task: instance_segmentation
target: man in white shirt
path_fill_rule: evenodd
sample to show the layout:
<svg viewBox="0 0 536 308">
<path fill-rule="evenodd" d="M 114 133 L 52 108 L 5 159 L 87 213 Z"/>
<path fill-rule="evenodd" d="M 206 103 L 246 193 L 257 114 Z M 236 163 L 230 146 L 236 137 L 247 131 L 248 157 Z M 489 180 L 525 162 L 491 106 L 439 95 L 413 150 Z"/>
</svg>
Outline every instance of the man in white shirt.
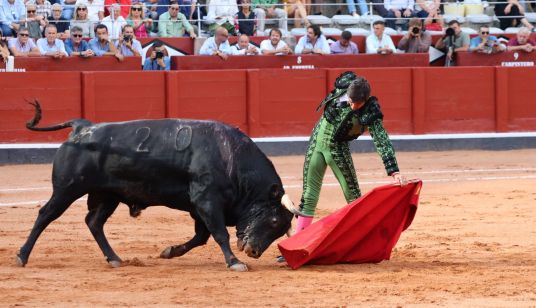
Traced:
<svg viewBox="0 0 536 308">
<path fill-rule="evenodd" d="M 387 15 L 382 17 L 387 18 L 386 23 L 387 26 L 393 29 L 396 29 L 397 19 L 401 19 L 397 22 L 401 25 L 402 29 L 407 30 L 407 24 L 409 19 L 415 16 L 414 12 L 415 2 L 414 0 L 384 0 L 384 8 L 388 11 Z M 406 18 L 402 20 L 401 18 Z"/>
<path fill-rule="evenodd" d="M 215 31 L 218 27 L 223 27 L 228 30 L 228 32 L 234 35 L 235 31 L 234 20 L 235 15 L 238 13 L 238 8 L 236 0 L 210 0 L 208 4 L 207 22 L 213 24 L 209 26 L 209 31 L 211 32 Z"/>
<path fill-rule="evenodd" d="M 300 38 L 295 48 L 295 54 L 330 54 L 331 50 L 328 41 L 322 33 L 318 25 L 311 25 L 307 27 L 307 35 Z"/>
<path fill-rule="evenodd" d="M 292 54 L 292 51 L 285 42 L 281 40 L 282 33 L 278 28 L 273 28 L 270 32 L 270 38 L 261 42 L 260 46 L 260 50 L 263 55 L 287 55 Z"/>
<path fill-rule="evenodd" d="M 122 31 L 122 27 L 127 24 L 125 20 L 121 15 L 121 8 L 117 3 L 113 3 L 111 7 L 112 14 L 104 18 L 101 23 L 105 25 L 109 31 L 109 38 L 112 40 L 118 40 Z"/>
<path fill-rule="evenodd" d="M 366 40 L 366 54 L 391 54 L 395 52 L 396 48 L 390 36 L 384 33 L 385 25 L 384 21 L 375 21 L 373 24 L 373 29 L 374 33 L 368 36 Z"/>
<path fill-rule="evenodd" d="M 203 44 L 199 52 L 199 55 L 216 55 L 225 60 L 228 58 L 228 55 L 232 54 L 231 47 L 228 41 L 228 30 L 222 27 L 217 28 L 214 36 L 207 39 Z"/>
<path fill-rule="evenodd" d="M 57 38 L 57 29 L 55 25 L 50 24 L 46 26 L 45 31 L 46 38 L 42 38 L 38 39 L 36 44 L 40 51 L 41 55 L 59 59 L 59 58 L 68 57 L 63 41 Z"/>
<path fill-rule="evenodd" d="M 254 45 L 250 44 L 250 42 L 249 37 L 245 34 L 241 34 L 236 45 L 231 46 L 232 54 L 235 55 L 258 55 L 259 51 Z"/>
<path fill-rule="evenodd" d="M 124 56 L 141 56 L 142 52 L 142 48 L 141 44 L 135 37 L 133 28 L 130 24 L 123 27 L 122 34 L 116 46 L 120 53 Z"/>
</svg>

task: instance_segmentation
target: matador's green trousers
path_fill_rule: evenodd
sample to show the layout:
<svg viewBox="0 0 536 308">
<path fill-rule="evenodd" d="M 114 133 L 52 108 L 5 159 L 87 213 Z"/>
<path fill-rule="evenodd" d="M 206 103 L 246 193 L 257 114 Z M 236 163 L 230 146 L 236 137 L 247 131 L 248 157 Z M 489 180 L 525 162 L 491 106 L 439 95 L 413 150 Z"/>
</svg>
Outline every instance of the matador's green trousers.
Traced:
<svg viewBox="0 0 536 308">
<path fill-rule="evenodd" d="M 331 168 L 343 191 L 347 204 L 361 196 L 348 142 L 334 144 L 326 141 L 318 133 L 322 134 L 328 128 L 325 120 L 319 122 L 316 127 L 310 141 L 304 164 L 303 177 L 302 211 L 306 215 L 314 216 L 315 210 L 318 202 L 323 180 L 327 166 Z"/>
</svg>

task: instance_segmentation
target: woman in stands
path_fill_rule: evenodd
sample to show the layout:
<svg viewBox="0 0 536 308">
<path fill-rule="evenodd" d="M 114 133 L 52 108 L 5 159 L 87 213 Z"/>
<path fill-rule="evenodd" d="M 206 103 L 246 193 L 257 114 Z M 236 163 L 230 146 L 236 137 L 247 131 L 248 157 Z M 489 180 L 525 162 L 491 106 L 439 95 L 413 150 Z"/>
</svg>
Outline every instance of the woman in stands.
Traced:
<svg viewBox="0 0 536 308">
<path fill-rule="evenodd" d="M 238 25 L 238 30 L 241 34 L 245 34 L 249 36 L 254 36 L 256 33 L 256 17 L 255 13 L 251 11 L 251 0 L 239 0 L 238 2 L 239 8 L 239 12 L 237 13 Z"/>
<path fill-rule="evenodd" d="M 527 28 L 532 31 L 534 27 L 524 16 L 524 9 L 522 5 L 516 0 L 497 0 L 498 3 L 496 3 L 494 8 L 495 14 L 498 18 L 500 22 L 500 28 L 504 30 L 509 27 L 517 27 L 521 24 Z"/>
<path fill-rule="evenodd" d="M 93 29 L 92 24 L 88 16 L 88 9 L 85 3 L 80 3 L 75 6 L 75 10 L 72 21 L 70 22 L 70 26 L 71 30 L 74 26 L 81 28 L 83 37 L 94 37 L 94 33 Z"/>
<path fill-rule="evenodd" d="M 0 61 L 6 63 L 9 55 L 10 55 L 10 53 L 7 42 L 7 38 L 3 36 L 2 30 L 0 28 Z"/>
<path fill-rule="evenodd" d="M 294 27 L 299 28 L 301 27 L 302 23 L 303 22 L 307 28 L 310 24 L 307 18 L 307 10 L 305 6 L 301 1 L 302 0 L 284 0 L 285 9 L 287 12 L 289 18 L 294 18 Z"/>
<path fill-rule="evenodd" d="M 126 22 L 133 27 L 136 38 L 145 38 L 149 36 L 148 35 L 152 28 L 153 22 L 151 18 L 145 18 L 145 10 L 141 2 L 137 2 L 131 6 Z"/>
</svg>

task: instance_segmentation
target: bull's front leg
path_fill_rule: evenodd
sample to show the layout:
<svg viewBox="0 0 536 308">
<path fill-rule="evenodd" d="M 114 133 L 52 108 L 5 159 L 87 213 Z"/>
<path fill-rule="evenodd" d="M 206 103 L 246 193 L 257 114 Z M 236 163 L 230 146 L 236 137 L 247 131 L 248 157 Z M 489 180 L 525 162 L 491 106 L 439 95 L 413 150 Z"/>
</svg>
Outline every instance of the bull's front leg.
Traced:
<svg viewBox="0 0 536 308">
<path fill-rule="evenodd" d="M 229 239 L 230 237 L 225 224 L 225 219 L 224 214 L 220 211 L 221 207 L 216 207 L 211 201 L 202 201 L 204 202 L 199 202 L 197 207 L 199 216 L 203 221 L 215 240 L 223 251 L 227 267 L 232 270 L 241 272 L 248 271 L 248 267 L 235 256 L 230 247 Z"/>
</svg>

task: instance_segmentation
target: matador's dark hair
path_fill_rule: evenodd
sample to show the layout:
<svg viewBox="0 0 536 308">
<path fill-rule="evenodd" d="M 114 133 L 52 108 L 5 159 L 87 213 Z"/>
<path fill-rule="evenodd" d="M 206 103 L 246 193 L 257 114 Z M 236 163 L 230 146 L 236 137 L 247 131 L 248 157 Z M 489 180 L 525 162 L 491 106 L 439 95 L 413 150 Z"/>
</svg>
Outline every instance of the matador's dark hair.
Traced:
<svg viewBox="0 0 536 308">
<path fill-rule="evenodd" d="M 368 82 L 365 78 L 361 76 L 356 76 L 358 77 L 354 80 L 352 82 L 348 88 L 347 93 L 348 97 L 354 102 L 364 102 L 369 98 L 370 94 L 370 86 Z"/>
</svg>

